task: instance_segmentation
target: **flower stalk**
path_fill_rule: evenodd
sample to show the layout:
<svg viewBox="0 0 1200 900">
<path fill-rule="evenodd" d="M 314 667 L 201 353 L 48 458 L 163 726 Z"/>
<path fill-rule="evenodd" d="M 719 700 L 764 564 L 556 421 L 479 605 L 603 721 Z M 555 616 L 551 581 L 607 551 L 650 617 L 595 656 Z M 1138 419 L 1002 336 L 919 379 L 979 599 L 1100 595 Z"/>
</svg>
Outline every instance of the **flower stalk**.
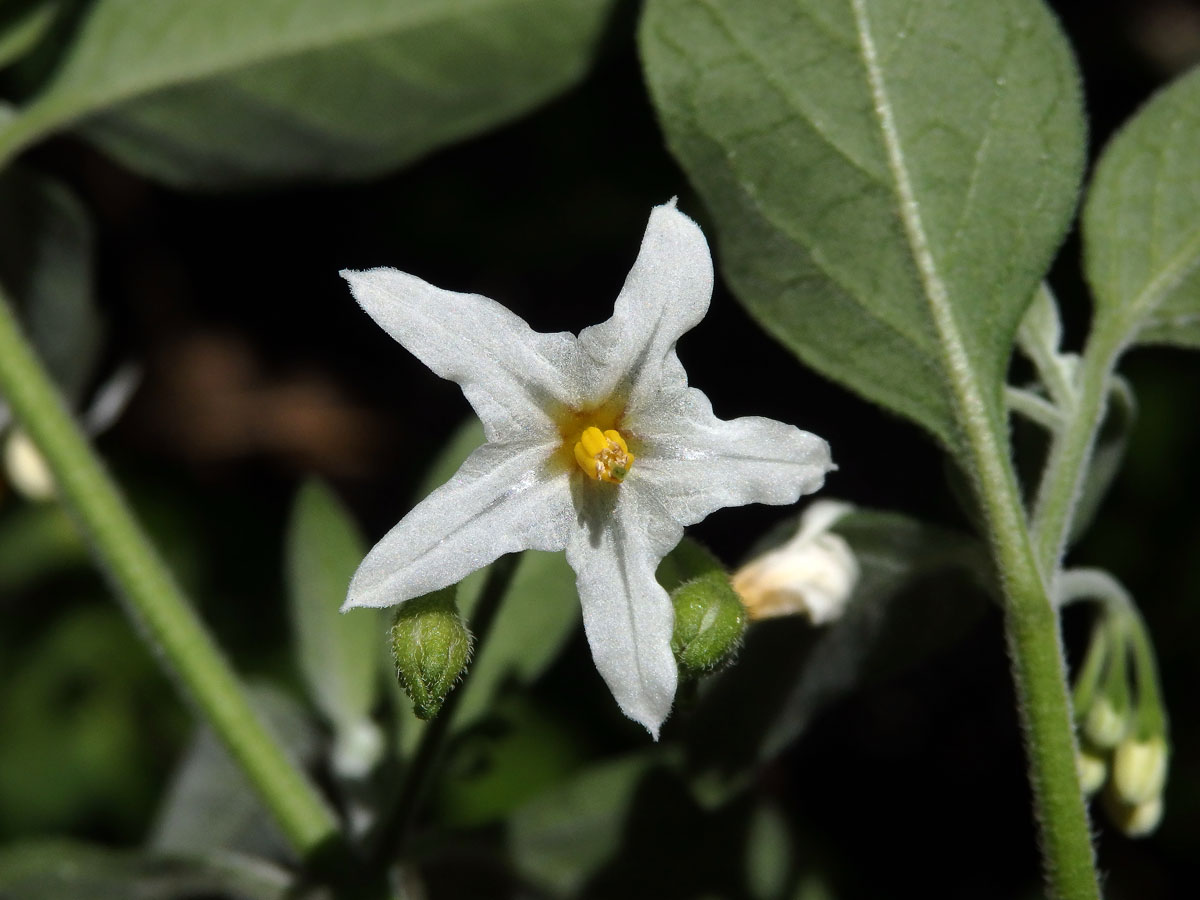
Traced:
<svg viewBox="0 0 1200 900">
<path fill-rule="evenodd" d="M 308 860 L 326 853 L 340 842 L 338 822 L 313 786 L 267 731 L 250 706 L 241 683 L 163 563 L 113 481 L 91 447 L 23 335 L 7 296 L 0 290 L 0 392 L 49 465 L 61 497 L 138 627 L 205 717 L 250 780 L 297 852 Z"/>
</svg>

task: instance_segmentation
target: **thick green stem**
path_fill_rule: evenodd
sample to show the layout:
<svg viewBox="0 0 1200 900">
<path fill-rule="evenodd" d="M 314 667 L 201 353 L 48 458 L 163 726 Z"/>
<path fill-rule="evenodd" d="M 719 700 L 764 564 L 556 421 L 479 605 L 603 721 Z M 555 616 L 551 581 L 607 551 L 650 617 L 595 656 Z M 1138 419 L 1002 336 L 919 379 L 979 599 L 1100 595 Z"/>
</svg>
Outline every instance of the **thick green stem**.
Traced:
<svg viewBox="0 0 1200 900">
<path fill-rule="evenodd" d="M 249 705 L 238 679 L 165 567 L 24 338 L 7 297 L 0 293 L 0 391 L 49 464 L 63 499 L 134 619 L 251 781 L 297 851 L 309 859 L 339 843 L 338 823 L 315 789 L 265 729 Z"/>
<path fill-rule="evenodd" d="M 1051 894 L 1061 900 L 1096 900 L 1100 897 L 1086 811 L 1076 769 L 1076 744 L 1056 605 L 1052 600 L 1034 551 L 1007 449 L 999 444 L 995 430 L 976 420 L 976 428 L 968 428 L 968 438 L 978 479 L 977 486 L 1005 596 L 1006 636 L 1029 760 L 1031 785 L 1042 838 L 1043 861 Z"/>
</svg>

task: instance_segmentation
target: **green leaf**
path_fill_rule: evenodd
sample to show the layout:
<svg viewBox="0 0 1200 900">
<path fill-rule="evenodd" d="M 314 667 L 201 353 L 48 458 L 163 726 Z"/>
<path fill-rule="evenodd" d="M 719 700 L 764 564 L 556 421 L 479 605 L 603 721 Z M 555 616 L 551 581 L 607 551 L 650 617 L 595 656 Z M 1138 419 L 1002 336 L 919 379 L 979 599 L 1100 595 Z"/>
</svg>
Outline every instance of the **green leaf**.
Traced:
<svg viewBox="0 0 1200 900">
<path fill-rule="evenodd" d="M 860 577 L 842 619 L 818 629 L 801 617 L 769 619 L 752 626 L 737 664 L 711 682 L 710 689 L 703 693 L 688 728 L 689 754 L 701 796 L 712 802 L 723 800 L 750 768 L 777 755 L 804 732 L 823 709 L 864 683 L 879 680 L 914 664 L 962 635 L 978 618 L 984 607 L 978 584 L 989 579 L 990 566 L 985 548 L 971 538 L 891 513 L 859 510 L 840 518 L 831 528 L 848 542 L 860 565 Z M 794 520 L 774 532 L 761 550 L 779 543 L 796 531 Z"/>
<path fill-rule="evenodd" d="M 1130 341 L 1200 347 L 1200 151 L 1200 68 L 1195 68 L 1156 94 L 1112 139 L 1098 162 L 1085 206 L 1082 223 L 1086 275 L 1096 299 L 1097 317 Z"/>
<path fill-rule="evenodd" d="M 5 7 L 0 14 L 0 69 L 17 61 L 30 52 L 49 31 L 63 7 L 63 0 L 7 0 Z"/>
<path fill-rule="evenodd" d="M 509 845 L 514 865 L 520 875 L 555 895 L 574 896 L 590 875 L 618 851 L 638 785 L 661 756 L 655 751 L 645 751 L 590 768 L 566 783 L 539 796 L 516 812 L 509 820 Z"/>
<path fill-rule="evenodd" d="M 775 805 L 764 802 L 755 808 L 750 815 L 746 845 L 746 867 L 749 895 L 757 900 L 772 900 L 783 897 L 792 867 L 793 843 L 788 824 L 781 810 Z"/>
<path fill-rule="evenodd" d="M 531 701 L 518 694 L 500 697 L 492 706 L 487 726 L 472 731 L 457 742 L 447 756 L 444 773 L 438 780 L 437 810 L 439 825 L 458 828 L 484 825 L 504 818 L 533 797 L 564 781 L 580 767 L 582 751 L 579 739 L 568 725 L 549 716 Z"/>
<path fill-rule="evenodd" d="M 287 535 L 287 569 L 289 592 L 289 604 L 298 664 L 315 707 L 337 730 L 352 730 L 368 719 L 379 694 L 381 665 L 386 644 L 385 624 L 377 610 L 354 610 L 346 614 L 339 613 L 352 575 L 366 553 L 364 541 L 352 519 L 330 489 L 320 481 L 308 480 L 301 488 L 294 503 Z"/>
<path fill-rule="evenodd" d="M 53 377 L 70 402 L 78 403 L 93 371 L 101 343 L 101 326 L 95 305 L 92 272 L 94 241 L 87 212 L 68 190 L 56 182 L 19 168 L 0 175 L 0 278 L 17 300 L 27 331 Z"/>
<path fill-rule="evenodd" d="M 48 574 L 86 564 L 90 558 L 87 547 L 82 540 L 74 523 L 64 509 L 57 504 L 23 504 L 12 506 L 7 505 L 0 517 L 0 595 L 11 595 Z"/>
<path fill-rule="evenodd" d="M 373 176 L 522 114 L 574 84 L 586 71 L 613 2 L 609 0 L 219 0 L 96 0 L 78 27 L 50 83 L 17 120 L 5 150 L 70 126 L 133 169 L 178 186 L 224 187 L 301 177 L 334 178 Z"/>
<path fill-rule="evenodd" d="M 1002 386 L 1016 327 L 1071 219 L 1083 160 L 1084 130 L 1077 69 L 1054 19 L 1039 0 L 913 3 L 908 0 L 648 0 L 640 34 L 645 73 L 670 146 L 714 217 L 724 278 L 758 321 L 805 362 L 867 397 L 924 425 L 953 450 L 963 449 L 962 416 L 984 412 L 994 433 L 1003 434 Z"/>
<path fill-rule="evenodd" d="M 235 851 L 272 858 L 290 858 L 293 852 L 241 770 L 210 728 L 199 728 L 191 744 L 178 765 L 159 808 L 147 846 L 162 853 L 192 854 L 211 851 Z M 314 761 L 318 745 L 316 729 L 303 708 L 289 695 L 267 685 L 256 685 L 251 690 L 252 705 L 279 742 L 301 767 Z"/>
<path fill-rule="evenodd" d="M 177 900 L 184 897 L 220 897 L 226 900 L 283 900 L 292 896 L 293 876 L 266 861 L 226 853 L 205 858 L 120 852 L 67 841 L 46 841 L 13 846 L 0 851 L 0 896 L 32 900 L 129 900 Z"/>
</svg>

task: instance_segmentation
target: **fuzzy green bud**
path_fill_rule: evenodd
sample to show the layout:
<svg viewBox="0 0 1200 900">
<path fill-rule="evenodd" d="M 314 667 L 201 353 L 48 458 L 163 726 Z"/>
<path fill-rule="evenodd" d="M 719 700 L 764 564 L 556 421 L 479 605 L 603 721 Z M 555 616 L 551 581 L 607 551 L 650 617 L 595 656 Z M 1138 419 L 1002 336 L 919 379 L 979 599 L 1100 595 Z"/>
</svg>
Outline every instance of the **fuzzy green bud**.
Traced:
<svg viewBox="0 0 1200 900">
<path fill-rule="evenodd" d="M 1135 805 L 1143 804 L 1161 796 L 1167 773 L 1168 752 L 1165 740 L 1160 735 L 1143 740 L 1130 737 L 1118 743 L 1113 755 L 1113 789 L 1126 804 Z"/>
<path fill-rule="evenodd" d="M 471 655 L 473 638 L 458 612 L 455 598 L 456 588 L 452 587 L 410 600 L 400 605 L 390 632 L 390 643 L 399 681 L 413 703 L 415 714 L 422 719 L 431 719 L 438 714 L 446 698 L 464 672 Z"/>
<path fill-rule="evenodd" d="M 672 648 L 683 680 L 694 679 L 722 668 L 732 660 L 741 644 L 747 618 L 746 610 L 724 572 L 718 570 L 709 572 L 679 586 L 672 594 L 675 616 Z"/>
<path fill-rule="evenodd" d="M 1076 767 L 1081 789 L 1086 796 L 1090 796 L 1096 793 L 1104 784 L 1108 774 L 1108 766 L 1105 758 L 1101 753 L 1086 747 L 1081 747 L 1076 753 Z"/>
</svg>

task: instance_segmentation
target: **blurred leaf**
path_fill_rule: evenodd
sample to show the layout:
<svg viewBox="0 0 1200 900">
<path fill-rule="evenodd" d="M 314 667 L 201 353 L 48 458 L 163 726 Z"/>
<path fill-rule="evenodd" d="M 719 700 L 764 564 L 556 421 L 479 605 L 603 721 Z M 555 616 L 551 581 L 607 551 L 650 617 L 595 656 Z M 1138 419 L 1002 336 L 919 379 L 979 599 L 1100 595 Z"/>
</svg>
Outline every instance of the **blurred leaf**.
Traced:
<svg viewBox="0 0 1200 900">
<path fill-rule="evenodd" d="M 51 82 L 14 123 L 20 140 L 27 143 L 71 125 L 131 168 L 180 187 L 223 187 L 302 177 L 362 177 L 377 174 L 518 116 L 569 87 L 585 73 L 612 4 L 609 0 L 212 0 L 95 0 L 77 29 Z"/>
<path fill-rule="evenodd" d="M 86 563 L 89 558 L 87 548 L 80 538 L 73 522 L 64 510 L 58 504 L 19 504 L 6 508 L 0 516 L 0 596 L 13 593 L 32 584 L 47 574 Z"/>
<path fill-rule="evenodd" d="M 298 662 L 312 701 L 320 713 L 340 730 L 351 729 L 368 718 L 377 698 L 386 642 L 385 627 L 378 610 L 356 610 L 344 615 L 339 612 L 351 578 L 366 552 L 364 541 L 352 519 L 328 486 L 312 479 L 302 486 L 294 503 L 287 535 L 287 568 L 290 612 Z"/>
<path fill-rule="evenodd" d="M 669 144 L 714 216 L 725 278 L 759 323 L 807 363 L 867 397 L 924 425 L 960 456 L 965 444 L 956 409 L 968 381 L 994 435 L 1006 433 L 1001 391 L 1017 325 L 1071 220 L 1084 156 L 1084 126 L 1077 68 L 1053 17 L 1039 0 L 992 3 L 913 3 L 908 0 L 710 0 L 649 0 L 639 35 L 647 81 Z"/>
<path fill-rule="evenodd" d="M 1083 213 L 1082 228 L 1086 274 L 1096 300 L 1097 318 L 1128 341 L 1200 347 L 1200 151 L 1200 68 L 1195 68 L 1160 91 L 1134 115 L 1108 144 L 1097 164 Z"/>
<path fill-rule="evenodd" d="M 68 190 L 58 183 L 22 169 L 13 169 L 0 176 L 0 278 L 17 300 L 27 330 L 49 370 L 69 401 L 78 404 L 100 350 L 101 329 L 93 294 L 92 268 L 94 243 L 91 227 L 85 210 Z"/>
<path fill-rule="evenodd" d="M 96 602 L 64 610 L 56 615 L 43 634 L 32 637 L 26 631 L 15 648 L 0 642 L 0 680 L 7 688 L 0 692 L 0 833 L 33 833 L 75 828 L 98 820 L 117 830 L 138 828 L 154 798 L 161 747 L 171 745 L 177 729 L 176 707 L 153 659 L 116 607 L 97 596 Z"/>
<path fill-rule="evenodd" d="M 0 851 L 0 897 L 22 900 L 174 900 L 193 897 L 210 897 L 225 900 L 285 900 L 294 882 L 288 873 L 262 860 L 226 854 L 197 858 L 118 852 L 66 841 L 48 841 L 15 846 Z"/>
<path fill-rule="evenodd" d="M 500 686 L 507 681 L 531 683 L 554 659 L 581 621 L 574 574 L 562 553 L 524 551 L 486 641 L 473 660 L 463 696 L 455 711 L 455 728 L 465 728 L 486 714 Z M 483 440 L 482 428 L 473 417 L 452 436 L 432 466 L 419 492 L 423 496 L 452 476 L 462 462 Z M 490 566 L 468 576 L 459 585 L 458 604 L 468 623 L 478 601 Z M 403 746 L 410 751 L 419 738 L 420 729 L 411 728 L 403 733 Z"/>
<path fill-rule="evenodd" d="M 293 852 L 239 767 L 230 758 L 226 750 L 208 727 L 199 728 L 180 762 L 163 797 L 146 846 L 154 850 L 169 853 L 192 854 L 210 851 L 229 850 L 271 858 L 290 858 Z M 251 689 L 252 704 L 273 735 L 301 767 L 311 763 L 318 748 L 316 729 L 301 705 L 285 693 L 263 684 Z"/>
<path fill-rule="evenodd" d="M 0 12 L 0 68 L 10 65 L 32 50 L 48 32 L 63 6 L 63 0 L 6 0 L 4 7 Z"/>
<path fill-rule="evenodd" d="M 565 784 L 538 797 L 518 810 L 509 820 L 509 846 L 514 866 L 521 876 L 557 895 L 573 895 L 619 848 L 639 782 L 662 757 L 656 750 L 647 750 L 589 768 Z"/>
<path fill-rule="evenodd" d="M 980 584 L 991 571 L 985 549 L 971 538 L 895 514 L 859 510 L 841 519 L 831 528 L 848 541 L 861 567 L 861 576 L 842 619 L 819 629 L 800 616 L 767 620 L 752 626 L 737 664 L 710 682 L 686 727 L 691 767 L 698 777 L 697 787 L 709 800 L 721 801 L 755 765 L 774 757 L 802 735 L 821 710 L 864 683 L 885 678 L 921 660 L 963 635 L 985 609 Z M 794 519 L 774 532 L 779 540 L 795 531 Z"/>
<path fill-rule="evenodd" d="M 499 699 L 493 707 L 487 723 L 467 734 L 451 753 L 440 780 L 438 804 L 439 822 L 457 827 L 477 826 L 501 819 L 535 795 L 564 780 L 580 763 L 581 748 L 570 730 L 540 712 L 537 707 L 516 695 Z"/>
<path fill-rule="evenodd" d="M 764 803 L 755 808 L 750 817 L 746 843 L 746 861 L 749 895 L 757 900 L 782 900 L 792 868 L 792 842 L 787 823 L 779 809 L 773 805 Z"/>
</svg>

